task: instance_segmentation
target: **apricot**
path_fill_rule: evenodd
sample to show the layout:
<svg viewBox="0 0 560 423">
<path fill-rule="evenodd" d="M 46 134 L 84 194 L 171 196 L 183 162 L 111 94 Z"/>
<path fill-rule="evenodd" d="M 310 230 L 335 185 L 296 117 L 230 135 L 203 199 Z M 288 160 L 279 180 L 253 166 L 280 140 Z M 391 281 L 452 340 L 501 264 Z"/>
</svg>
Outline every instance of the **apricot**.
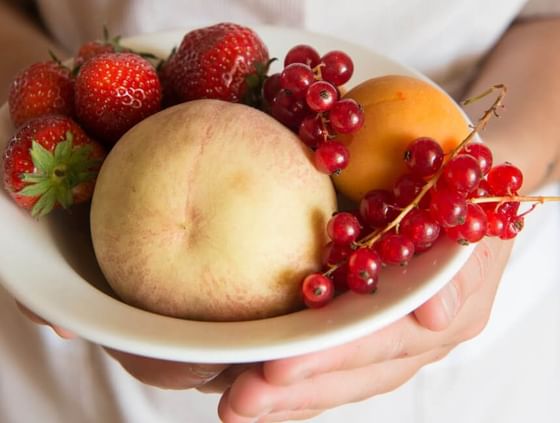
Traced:
<svg viewBox="0 0 560 423">
<path fill-rule="evenodd" d="M 391 189 L 395 180 L 407 170 L 402 156 L 410 142 L 419 137 L 430 137 L 438 141 L 446 154 L 469 134 L 469 123 L 459 106 L 442 90 L 427 82 L 413 77 L 397 75 L 387 75 L 367 80 L 348 91 L 344 98 L 353 98 L 362 105 L 365 115 L 365 125 L 354 134 L 342 135 L 337 138 L 346 145 L 350 152 L 350 165 L 334 178 L 336 188 L 351 200 L 359 201 L 368 190 L 380 188 Z"/>
</svg>

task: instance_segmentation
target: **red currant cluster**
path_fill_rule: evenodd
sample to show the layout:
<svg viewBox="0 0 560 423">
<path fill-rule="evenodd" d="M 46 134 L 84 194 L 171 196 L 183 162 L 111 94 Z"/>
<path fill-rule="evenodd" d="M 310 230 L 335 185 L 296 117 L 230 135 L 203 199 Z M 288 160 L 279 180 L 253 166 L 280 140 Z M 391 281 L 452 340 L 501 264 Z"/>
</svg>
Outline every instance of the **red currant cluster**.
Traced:
<svg viewBox="0 0 560 423">
<path fill-rule="evenodd" d="M 374 189 L 364 195 L 357 210 L 337 213 L 328 221 L 327 232 L 331 240 L 326 246 L 323 262 L 325 272 L 308 275 L 304 280 L 302 288 L 304 301 L 310 307 L 320 307 L 329 302 L 337 291 L 351 290 L 358 293 L 371 293 L 376 290 L 381 269 L 388 265 L 406 265 L 415 255 L 429 250 L 442 233 L 463 245 L 480 241 L 485 236 L 495 236 L 506 240 L 516 236 L 523 227 L 524 214 L 517 215 L 521 198 L 517 194 L 523 180 L 522 172 L 508 162 L 492 167 L 493 159 L 490 149 L 480 142 L 463 145 L 450 155 L 444 164 L 444 153 L 439 143 L 427 136 L 413 140 L 405 151 L 404 158 L 409 172 L 397 179 L 392 190 Z"/>
<path fill-rule="evenodd" d="M 341 99 L 340 87 L 350 79 L 353 73 L 353 62 L 347 54 L 341 51 L 330 51 L 321 57 L 315 49 L 307 45 L 298 45 L 289 50 L 285 57 L 283 71 L 268 76 L 263 85 L 263 96 L 270 114 L 276 119 L 297 133 L 303 142 L 315 151 L 315 164 L 320 171 L 330 174 L 340 171 L 348 165 L 349 152 L 343 144 L 333 139 L 336 134 L 346 134 L 354 132 L 362 127 L 364 120 L 363 112 L 360 105 L 353 99 Z"/>
</svg>

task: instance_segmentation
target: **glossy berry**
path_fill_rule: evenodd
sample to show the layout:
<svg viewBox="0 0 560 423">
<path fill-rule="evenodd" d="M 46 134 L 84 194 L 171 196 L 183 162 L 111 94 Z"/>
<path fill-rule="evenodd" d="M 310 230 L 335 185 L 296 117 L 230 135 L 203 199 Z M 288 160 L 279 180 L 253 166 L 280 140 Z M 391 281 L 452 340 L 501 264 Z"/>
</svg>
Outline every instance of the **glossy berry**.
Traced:
<svg viewBox="0 0 560 423">
<path fill-rule="evenodd" d="M 437 222 L 444 228 L 451 227 L 463 224 L 465 222 L 467 213 L 467 206 L 465 198 L 457 192 L 443 188 L 430 191 L 430 212 Z"/>
<path fill-rule="evenodd" d="M 263 87 L 262 88 L 263 92 L 262 94 L 265 101 L 269 106 L 275 97 L 281 89 L 280 78 L 280 73 L 274 73 L 266 78 L 263 83 Z"/>
<path fill-rule="evenodd" d="M 348 260 L 347 284 L 349 289 L 355 292 L 364 294 L 373 292 L 377 287 L 377 285 L 382 263 L 378 253 L 370 248 L 359 248 L 351 254 Z"/>
<path fill-rule="evenodd" d="M 401 221 L 399 228 L 399 233 L 407 237 L 414 243 L 415 247 L 432 244 L 438 239 L 440 232 L 440 226 L 427 210 L 419 209 L 412 209 Z"/>
<path fill-rule="evenodd" d="M 280 84 L 282 88 L 290 91 L 295 96 L 299 98 L 304 97 L 309 87 L 315 80 L 315 75 L 309 66 L 299 63 L 293 63 L 284 68 L 280 75 Z"/>
<path fill-rule="evenodd" d="M 314 161 L 318 170 L 326 174 L 331 174 L 339 172 L 345 168 L 346 168 L 349 162 L 350 155 L 348 149 L 342 144 L 336 141 L 330 141 L 321 144 L 314 153 Z"/>
<path fill-rule="evenodd" d="M 395 205 L 395 200 L 393 195 L 390 191 L 379 189 L 369 191 L 365 194 L 360 203 L 360 214 L 367 225 L 373 227 L 381 227 L 387 224 L 397 216 L 399 212 L 398 208 Z"/>
<path fill-rule="evenodd" d="M 74 109 L 74 83 L 69 69 L 53 61 L 34 63 L 16 75 L 10 86 L 8 96 L 9 112 L 13 123 L 16 127 L 33 118 L 51 114 L 59 114 L 72 116 Z"/>
<path fill-rule="evenodd" d="M 334 285 L 331 279 L 319 273 L 312 273 L 303 280 L 302 287 L 302 294 L 304 303 L 310 308 L 319 308 L 324 306 L 331 301 L 334 295 Z"/>
<path fill-rule="evenodd" d="M 493 237 L 500 237 L 504 233 L 506 225 L 508 224 L 509 220 L 505 215 L 494 210 L 486 210 L 487 224 L 486 236 Z"/>
<path fill-rule="evenodd" d="M 406 236 L 398 234 L 390 234 L 383 237 L 379 242 L 377 246 L 377 249 L 383 263 L 390 265 L 399 265 L 404 266 L 411 260 L 414 255 L 415 251 L 413 242 Z"/>
<path fill-rule="evenodd" d="M 328 137 L 328 132 L 324 126 L 320 116 L 308 116 L 303 119 L 300 125 L 298 133 L 300 139 L 310 148 L 315 149 L 323 142 L 327 141 Z"/>
<path fill-rule="evenodd" d="M 493 161 L 493 156 L 491 150 L 484 144 L 480 142 L 474 142 L 468 144 L 463 148 L 459 154 L 468 154 L 474 157 L 477 161 L 479 165 L 482 175 L 486 175 L 492 167 Z"/>
<path fill-rule="evenodd" d="M 295 132 L 297 132 L 303 120 L 309 113 L 305 103 L 300 99 L 293 95 L 289 90 L 281 89 L 274 98 L 270 106 L 270 114 L 277 120 Z"/>
<path fill-rule="evenodd" d="M 124 133 L 137 123 L 161 109 L 162 92 L 160 82 L 155 69 L 147 60 L 134 53 L 106 53 L 94 57 L 83 64 L 76 78 L 75 89 L 75 102 L 77 118 L 84 127 L 100 140 L 110 145 L 115 143 Z"/>
<path fill-rule="evenodd" d="M 328 114 L 331 126 L 334 131 L 341 134 L 353 133 L 360 129 L 364 123 L 364 114 L 360 105 L 353 99 L 344 99 L 339 101 L 338 101 L 333 105 Z"/>
<path fill-rule="evenodd" d="M 312 83 L 306 93 L 306 102 L 310 109 L 316 112 L 324 112 L 330 110 L 338 99 L 338 90 L 331 84 L 325 81 L 317 81 Z"/>
<path fill-rule="evenodd" d="M 399 207 L 403 208 L 412 203 L 412 202 L 420 192 L 426 183 L 424 179 L 418 176 L 408 173 L 407 173 L 400 176 L 396 181 L 393 188 L 393 192 L 395 200 L 395 204 Z M 427 208 L 429 204 L 429 196 L 425 195 L 421 200 L 419 206 L 421 208 Z"/>
<path fill-rule="evenodd" d="M 498 165 L 490 169 L 487 176 L 488 184 L 492 193 L 497 196 L 514 195 L 521 188 L 523 181 L 523 176 L 521 171 L 515 166 L 506 162 L 506 163 Z"/>
<path fill-rule="evenodd" d="M 321 58 L 320 62 L 323 66 L 321 69 L 321 73 L 322 79 L 329 82 L 338 87 L 349 81 L 353 73 L 354 68 L 352 60 L 347 54 L 341 51 L 330 51 Z"/>
<path fill-rule="evenodd" d="M 247 27 L 231 23 L 220 23 L 206 27 L 196 29 L 185 34 L 178 48 L 163 64 L 160 73 L 164 85 L 176 102 L 182 102 L 204 98 L 211 98 L 234 102 L 239 102 L 245 97 L 248 86 L 247 81 L 248 76 L 258 73 L 257 67 L 266 65 L 269 60 L 267 47 L 255 31 Z"/>
<path fill-rule="evenodd" d="M 436 173 L 442 165 L 444 153 L 440 145 L 436 141 L 431 138 L 425 137 L 420 137 L 411 142 L 411 143 L 405 151 L 404 156 L 405 163 L 412 173 L 421 177 L 427 177 Z"/>
<path fill-rule="evenodd" d="M 502 233 L 499 237 L 503 240 L 507 240 L 515 238 L 522 230 L 524 226 L 524 216 L 517 216 L 508 220 Z"/>
<path fill-rule="evenodd" d="M 322 261 L 323 266 L 328 270 L 332 266 L 339 266 L 332 272 L 331 277 L 335 286 L 336 290 L 341 291 L 348 289 L 347 282 L 347 260 L 354 250 L 348 245 L 338 245 L 330 242 L 325 246 Z"/>
<path fill-rule="evenodd" d="M 293 47 L 289 50 L 285 57 L 284 62 L 284 68 L 293 63 L 302 63 L 308 66 L 313 69 L 320 63 L 320 56 L 318 52 L 312 47 L 308 45 L 301 44 Z"/>
<path fill-rule="evenodd" d="M 475 243 L 481 240 L 487 234 L 488 221 L 486 213 L 479 205 L 471 203 L 467 203 L 467 213 L 465 222 L 463 224 L 451 227 L 446 229 L 446 233 L 449 238 L 456 241 L 462 245 L 466 245 L 470 243 Z"/>
<path fill-rule="evenodd" d="M 454 157 L 447 162 L 444 167 L 441 176 L 449 188 L 465 195 L 477 188 L 483 176 L 478 162 L 474 157 L 467 154 L 461 154 Z"/>
<path fill-rule="evenodd" d="M 19 127 L 9 142 L 4 153 L 4 186 L 14 201 L 21 207 L 31 211 L 32 215 L 38 217 L 48 214 L 52 209 L 61 207 L 68 208 L 75 204 L 86 202 L 91 198 L 97 173 L 105 156 L 105 152 L 101 145 L 90 138 L 77 123 L 67 116 L 57 115 L 47 115 L 30 120 Z"/>
<path fill-rule="evenodd" d="M 359 236 L 361 228 L 359 221 L 353 214 L 346 212 L 338 212 L 329 221 L 327 225 L 327 233 L 329 237 L 335 244 L 342 245 L 349 245 L 356 241 Z"/>
</svg>

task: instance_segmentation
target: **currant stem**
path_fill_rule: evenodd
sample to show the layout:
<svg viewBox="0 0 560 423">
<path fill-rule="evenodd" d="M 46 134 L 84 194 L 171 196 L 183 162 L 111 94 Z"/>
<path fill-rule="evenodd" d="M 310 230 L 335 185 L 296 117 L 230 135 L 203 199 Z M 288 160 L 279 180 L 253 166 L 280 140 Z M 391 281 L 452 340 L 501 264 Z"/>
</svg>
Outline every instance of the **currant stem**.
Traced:
<svg viewBox="0 0 560 423">
<path fill-rule="evenodd" d="M 560 202 L 560 196 L 522 196 L 515 195 L 511 196 L 503 196 L 485 197 L 481 197 L 470 199 L 470 202 L 475 204 L 482 203 L 488 203 L 519 202 L 532 202 L 536 203 L 555 202 Z"/>
</svg>

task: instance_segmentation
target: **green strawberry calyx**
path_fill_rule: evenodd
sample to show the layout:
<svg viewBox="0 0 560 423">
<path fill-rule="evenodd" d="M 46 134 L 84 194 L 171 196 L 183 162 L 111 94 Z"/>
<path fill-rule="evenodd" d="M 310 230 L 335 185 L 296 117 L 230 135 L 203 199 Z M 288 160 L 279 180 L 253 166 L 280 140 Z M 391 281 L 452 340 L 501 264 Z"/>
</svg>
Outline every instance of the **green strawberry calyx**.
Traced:
<svg viewBox="0 0 560 423">
<path fill-rule="evenodd" d="M 80 184 L 94 180 L 97 176 L 100 160 L 91 158 L 92 146 L 88 145 L 73 146 L 74 135 L 67 130 L 65 139 L 57 144 L 52 152 L 33 139 L 30 155 L 35 168 L 33 173 L 23 173 L 21 180 L 28 184 L 17 193 L 24 196 L 38 197 L 37 201 L 31 210 L 32 217 L 40 217 L 44 216 L 54 209 L 57 205 L 67 209 L 73 204 L 73 197 L 72 190 Z"/>
</svg>

